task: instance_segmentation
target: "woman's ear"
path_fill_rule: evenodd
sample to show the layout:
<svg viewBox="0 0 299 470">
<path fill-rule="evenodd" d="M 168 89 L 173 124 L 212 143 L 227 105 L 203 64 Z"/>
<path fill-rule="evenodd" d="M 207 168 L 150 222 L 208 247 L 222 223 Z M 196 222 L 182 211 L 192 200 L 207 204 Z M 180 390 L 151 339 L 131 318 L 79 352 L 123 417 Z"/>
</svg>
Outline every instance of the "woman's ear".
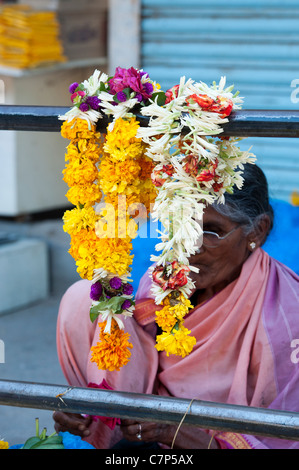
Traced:
<svg viewBox="0 0 299 470">
<path fill-rule="evenodd" d="M 266 239 L 270 229 L 271 224 L 270 219 L 268 215 L 265 214 L 261 216 L 260 217 L 254 229 L 248 236 L 249 251 L 253 251 L 257 248 L 261 246 L 262 246 Z"/>
</svg>

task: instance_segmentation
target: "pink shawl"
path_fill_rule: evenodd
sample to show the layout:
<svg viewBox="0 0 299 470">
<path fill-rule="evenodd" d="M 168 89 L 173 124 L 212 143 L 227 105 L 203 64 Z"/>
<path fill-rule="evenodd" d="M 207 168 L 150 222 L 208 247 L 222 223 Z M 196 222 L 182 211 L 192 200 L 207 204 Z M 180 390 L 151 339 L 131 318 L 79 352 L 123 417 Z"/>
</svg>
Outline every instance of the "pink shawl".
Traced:
<svg viewBox="0 0 299 470">
<path fill-rule="evenodd" d="M 157 308 L 149 295 L 150 281 L 147 273 L 141 280 L 136 297 L 136 307 L 134 319 L 126 319 L 125 328 L 130 333 L 133 346 L 130 362 L 118 372 L 100 371 L 89 359 L 90 347 L 98 341 L 98 326 L 89 322 L 89 282 L 81 281 L 71 286 L 62 299 L 59 313 L 57 334 L 58 354 L 63 371 L 69 384 L 85 387 L 90 382 L 99 384 L 104 378 L 114 390 L 142 393 L 154 393 L 160 395 L 294 411 L 299 411 L 299 402 L 296 396 L 299 382 L 297 361 L 292 360 L 292 340 L 299 338 L 299 324 L 297 320 L 299 293 L 299 278 L 290 270 L 267 255 L 262 249 L 258 249 L 247 260 L 238 279 L 233 282 L 207 302 L 195 308 L 186 318 L 185 325 L 197 339 L 193 352 L 184 359 L 156 352 L 153 330 L 154 313 Z M 227 432 L 217 432 L 215 436 L 222 448 L 299 448 L 299 443 L 269 438 L 259 438 Z M 90 442 L 99 448 L 108 448 L 121 437 L 99 422 L 93 424 L 94 432 Z"/>
</svg>

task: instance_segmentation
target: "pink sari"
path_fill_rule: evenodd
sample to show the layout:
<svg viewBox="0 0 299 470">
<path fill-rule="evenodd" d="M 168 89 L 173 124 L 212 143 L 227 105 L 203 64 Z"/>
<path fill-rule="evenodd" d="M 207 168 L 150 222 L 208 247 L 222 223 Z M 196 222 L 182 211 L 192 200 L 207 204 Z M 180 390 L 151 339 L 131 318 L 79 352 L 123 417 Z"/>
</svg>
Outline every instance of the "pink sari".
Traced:
<svg viewBox="0 0 299 470">
<path fill-rule="evenodd" d="M 90 382 L 99 384 L 104 378 L 114 390 L 142 393 L 152 393 L 160 395 L 291 411 L 299 411 L 297 392 L 299 386 L 298 361 L 292 360 L 292 340 L 299 339 L 299 324 L 297 320 L 299 300 L 299 277 L 280 263 L 269 257 L 262 249 L 258 249 L 247 260 L 238 279 L 233 282 L 207 302 L 195 308 L 186 318 L 185 325 L 197 339 L 193 352 L 185 358 L 158 353 L 154 347 L 154 320 L 156 307 L 149 294 L 150 280 L 147 273 L 142 279 L 136 297 L 136 307 L 134 318 L 125 320 L 125 329 L 130 333 L 133 346 L 130 362 L 118 372 L 100 371 L 95 364 L 90 362 L 90 347 L 98 341 L 98 326 L 89 321 L 89 282 L 81 281 L 71 286 L 62 299 L 59 313 L 57 334 L 58 354 L 63 371 L 69 384 L 84 387 Z M 222 448 L 299 448 L 299 443 L 277 439 L 249 436 L 224 431 L 212 433 Z M 93 432 L 90 442 L 98 448 L 109 448 L 121 438 L 116 427 L 113 431 L 99 421 L 92 424 Z"/>
</svg>

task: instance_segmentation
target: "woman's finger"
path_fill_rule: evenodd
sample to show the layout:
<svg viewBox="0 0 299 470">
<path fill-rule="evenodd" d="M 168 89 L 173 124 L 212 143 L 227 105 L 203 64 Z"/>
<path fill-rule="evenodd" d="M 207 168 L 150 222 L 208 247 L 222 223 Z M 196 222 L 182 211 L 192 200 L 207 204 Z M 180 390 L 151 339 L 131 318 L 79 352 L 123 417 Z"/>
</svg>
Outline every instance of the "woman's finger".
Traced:
<svg viewBox="0 0 299 470">
<path fill-rule="evenodd" d="M 73 434 L 84 436 L 91 434 L 88 428 L 91 422 L 91 417 L 83 417 L 82 415 L 55 411 L 53 414 L 53 418 L 55 422 L 54 429 L 55 427 L 56 432 L 65 432 L 67 431 Z"/>
</svg>

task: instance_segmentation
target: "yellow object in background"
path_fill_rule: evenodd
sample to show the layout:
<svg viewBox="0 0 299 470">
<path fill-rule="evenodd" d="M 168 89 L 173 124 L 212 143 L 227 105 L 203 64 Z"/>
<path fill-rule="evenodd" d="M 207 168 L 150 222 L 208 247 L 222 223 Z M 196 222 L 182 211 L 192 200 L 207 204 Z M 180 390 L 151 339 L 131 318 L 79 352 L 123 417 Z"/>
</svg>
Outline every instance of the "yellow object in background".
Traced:
<svg viewBox="0 0 299 470">
<path fill-rule="evenodd" d="M 291 195 L 291 204 L 295 206 L 299 206 L 299 192 L 297 191 L 293 191 Z"/>
<path fill-rule="evenodd" d="M 31 68 L 48 63 L 64 62 L 66 59 L 63 53 L 63 48 L 59 36 L 60 32 L 58 23 L 55 12 L 47 11 L 36 11 L 30 7 L 25 5 L 13 5 L 0 7 L 0 65 L 9 67 L 20 68 Z"/>
</svg>

